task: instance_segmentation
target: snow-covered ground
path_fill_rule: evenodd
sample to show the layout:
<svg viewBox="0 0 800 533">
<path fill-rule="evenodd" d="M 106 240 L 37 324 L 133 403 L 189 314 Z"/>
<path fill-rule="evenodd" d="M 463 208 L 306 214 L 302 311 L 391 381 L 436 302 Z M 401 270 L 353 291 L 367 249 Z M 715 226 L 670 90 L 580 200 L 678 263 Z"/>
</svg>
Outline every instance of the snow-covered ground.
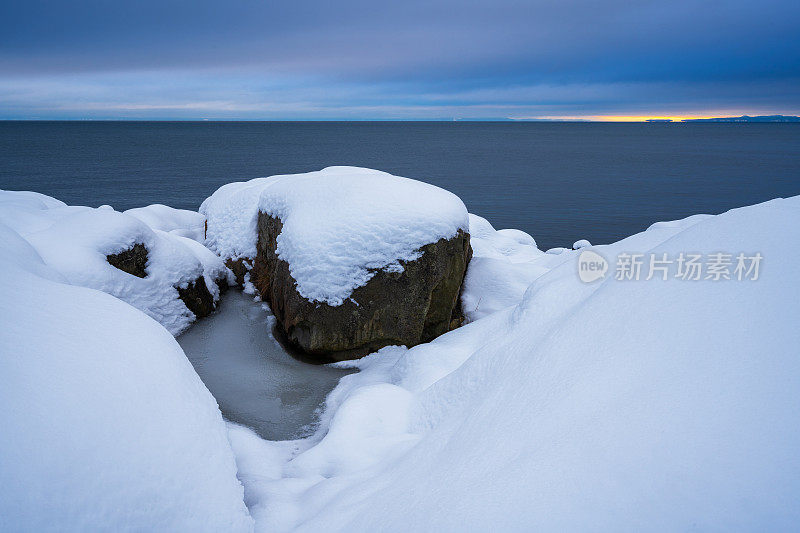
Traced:
<svg viewBox="0 0 800 533">
<path fill-rule="evenodd" d="M 205 238 L 205 218 L 202 214 L 192 211 L 177 209 L 161 204 L 154 204 L 145 207 L 130 209 L 123 212 L 127 215 L 133 216 L 146 224 L 152 229 L 171 233 L 203 243 Z"/>
<path fill-rule="evenodd" d="M 63 272 L 44 262 L 35 248 L 7 225 L 0 223 L 0 315 L 0 429 L 0 531 L 247 531 L 253 527 L 245 506 L 223 420 L 214 401 L 170 333 L 154 320 L 123 301 L 94 289 L 71 284 Z M 49 199 L 29 196 L 28 200 L 52 203 Z"/>
<path fill-rule="evenodd" d="M 652 226 L 649 230 L 612 245 L 588 248 L 610 260 L 622 253 L 664 254 L 729 252 L 763 256 L 758 279 L 693 281 L 656 274 L 651 280 L 617 280 L 613 264 L 603 280 L 583 284 L 578 275 L 579 250 L 546 255 L 535 248 L 532 238 L 515 231 L 494 231 L 483 218 L 470 218 L 475 256 L 468 275 L 465 300 L 472 323 L 415 348 L 390 347 L 355 363 L 362 372 L 344 377 L 328 398 L 322 431 L 306 441 L 267 442 L 242 427 L 231 427 L 230 434 L 248 504 L 259 531 L 304 530 L 382 531 L 519 530 L 791 530 L 800 518 L 800 428 L 795 421 L 800 408 L 800 330 L 793 324 L 800 311 L 800 293 L 795 274 L 800 258 L 795 244 L 800 238 L 800 196 L 732 211 L 716 217 L 699 216 Z"/>
<path fill-rule="evenodd" d="M 789 530 L 800 521 L 800 425 L 800 331 L 793 322 L 800 313 L 800 294 L 795 275 L 800 258 L 800 196 L 719 214 L 661 223 L 615 244 L 541 252 L 531 237 L 517 230 L 494 230 L 484 218 L 468 217 L 474 252 L 463 294 L 469 324 L 415 348 L 389 347 L 349 365 L 361 371 L 344 377 L 327 399 L 318 432 L 306 439 L 276 442 L 261 439 L 249 429 L 227 423 L 227 434 L 217 407 L 172 337 L 153 319 L 77 278 L 58 240 L 72 238 L 97 260 L 138 238 L 175 234 L 168 224 L 154 229 L 115 211 L 68 207 L 42 195 L 20 193 L 0 206 L 0 238 L 6 252 L 0 259 L 3 327 L 0 331 L 0 459 L 0 527 L 82 529 L 246 530 L 251 525 L 235 475 L 244 483 L 244 501 L 258 531 L 645 530 Z M 259 209 L 242 203 L 254 195 L 230 194 L 230 205 L 205 206 L 208 217 Z M 698 281 L 691 274 L 692 254 L 701 254 L 704 269 Z M 222 254 L 231 258 L 249 251 L 241 247 Z M 282 217 L 304 220 L 305 214 L 281 212 Z M 71 224 L 84 229 L 85 237 L 74 237 Z M 729 261 L 725 280 L 718 253 Z M 749 268 L 738 270 L 739 253 Z M 254 221 L 230 218 L 233 226 Z M 638 260 L 643 272 L 631 279 Z M 210 234 L 212 248 L 223 241 Z"/>
</svg>

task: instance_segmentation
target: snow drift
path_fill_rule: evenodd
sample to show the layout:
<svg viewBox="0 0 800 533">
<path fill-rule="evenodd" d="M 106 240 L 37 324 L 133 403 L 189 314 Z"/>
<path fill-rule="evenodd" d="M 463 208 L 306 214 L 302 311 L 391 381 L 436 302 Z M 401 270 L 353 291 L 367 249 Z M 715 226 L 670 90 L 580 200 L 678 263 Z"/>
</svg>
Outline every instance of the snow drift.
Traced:
<svg viewBox="0 0 800 533">
<path fill-rule="evenodd" d="M 135 217 L 145 223 L 152 229 L 172 233 L 176 235 L 189 238 L 203 244 L 205 237 L 205 217 L 197 212 L 173 208 L 162 204 L 153 204 L 148 206 L 126 210 L 124 214 Z"/>
<path fill-rule="evenodd" d="M 229 423 L 227 435 L 235 455 L 235 468 L 219 411 L 171 336 L 153 320 L 117 299 L 83 286 L 57 242 L 70 236 L 69 224 L 86 229 L 81 262 L 110 251 L 108 235 L 87 220 L 100 221 L 128 246 L 136 238 L 183 237 L 148 227 L 130 215 L 71 207 L 32 192 L 3 197 L 0 242 L 8 252 L 0 259 L 3 327 L 0 331 L 0 458 L 0 527 L 86 529 L 247 530 L 251 525 L 235 475 L 244 483 L 244 499 L 258 531 L 579 530 L 792 529 L 800 519 L 800 426 L 795 422 L 800 408 L 800 330 L 793 324 L 800 311 L 800 294 L 795 275 L 800 257 L 800 196 L 712 215 L 655 224 L 648 230 L 606 247 L 581 242 L 543 254 L 529 235 L 513 230 L 494 230 L 486 219 L 468 217 L 474 251 L 462 297 L 469 324 L 415 348 L 387 347 L 351 365 L 362 371 L 344 377 L 327 399 L 318 433 L 304 440 L 275 442 L 262 440 L 249 430 Z M 224 258 L 249 257 L 258 209 L 269 209 L 298 222 L 285 252 L 304 264 L 314 264 L 297 246 L 313 213 L 291 210 L 293 193 L 274 178 L 225 186 L 204 204 L 203 211 L 218 222 L 208 241 Z M 616 279 L 614 268 L 591 284 L 579 279 L 578 260 L 587 251 L 609 261 L 631 253 L 675 257 L 684 253 L 761 255 L 763 262 L 758 280 Z M 407 228 L 412 238 L 373 256 L 367 240 L 351 243 L 355 254 L 389 268 L 419 235 L 454 232 L 466 226 L 461 206 L 442 195 L 449 223 L 437 228 Z M 344 255 L 331 275 L 309 277 L 304 287 L 320 298 L 342 298 L 359 280 Z M 321 209 L 363 209 L 365 218 L 380 210 L 336 196 L 336 186 L 311 190 Z M 360 227 L 358 211 L 349 220 Z M 324 253 L 327 244 L 311 240 Z"/>
<path fill-rule="evenodd" d="M 0 317 L 0 405 L 0 530 L 31 531 L 142 530 L 199 531 L 248 531 L 253 525 L 242 500 L 242 492 L 222 418 L 215 403 L 172 336 L 154 320 L 120 300 L 96 290 L 68 284 L 64 273 L 44 263 L 35 249 L 15 231 L 0 222 Z M 25 195 L 25 200 L 55 209 L 68 209 L 45 197 Z"/>
<path fill-rule="evenodd" d="M 232 426 L 230 432 L 247 501 L 258 530 L 430 531 L 449 530 L 575 530 L 792 529 L 800 518 L 800 460 L 800 427 L 795 423 L 800 404 L 800 332 L 793 323 L 800 310 L 800 293 L 795 274 L 800 256 L 794 244 L 800 239 L 800 197 L 657 225 L 615 244 L 544 254 L 521 232 L 497 232 L 479 216 L 469 220 L 475 254 L 468 276 L 465 299 L 472 323 L 415 348 L 389 347 L 354 364 L 362 372 L 344 377 L 328 398 L 321 431 L 310 439 L 287 443 L 263 441 L 246 429 Z M 765 260 L 758 281 L 616 280 L 612 270 L 601 282 L 581 283 L 576 260 L 588 248 L 610 260 L 621 253 L 760 252 Z"/>
</svg>

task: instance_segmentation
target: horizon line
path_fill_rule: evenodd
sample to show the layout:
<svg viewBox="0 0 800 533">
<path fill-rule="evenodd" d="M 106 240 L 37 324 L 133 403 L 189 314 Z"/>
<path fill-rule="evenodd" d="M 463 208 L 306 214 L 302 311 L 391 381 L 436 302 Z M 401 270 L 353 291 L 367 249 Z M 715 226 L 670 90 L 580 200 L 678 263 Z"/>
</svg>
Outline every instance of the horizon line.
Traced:
<svg viewBox="0 0 800 533">
<path fill-rule="evenodd" d="M 580 117 L 505 118 L 501 117 L 485 118 L 352 118 L 343 119 L 309 118 L 285 119 L 251 118 L 137 118 L 133 117 L 107 118 L 0 118 L 0 122 L 188 122 L 217 122 L 224 123 L 247 122 L 293 123 L 358 122 L 419 122 L 526 123 L 538 122 L 544 123 L 685 123 L 714 119 L 733 119 L 741 117 L 750 117 L 779 116 L 798 119 L 797 115 L 785 115 L 777 113 L 769 115 L 721 115 L 666 117 L 662 116 L 602 116 Z"/>
</svg>

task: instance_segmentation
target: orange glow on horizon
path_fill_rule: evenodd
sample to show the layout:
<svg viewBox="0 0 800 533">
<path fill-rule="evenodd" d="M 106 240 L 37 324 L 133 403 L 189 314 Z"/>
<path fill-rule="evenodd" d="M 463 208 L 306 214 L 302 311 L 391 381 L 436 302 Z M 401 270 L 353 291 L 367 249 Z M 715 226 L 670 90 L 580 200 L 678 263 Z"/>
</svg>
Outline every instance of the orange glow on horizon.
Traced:
<svg viewBox="0 0 800 533">
<path fill-rule="evenodd" d="M 598 121 L 617 122 L 642 122 L 648 120 L 671 120 L 677 122 L 679 122 L 684 119 L 692 119 L 713 118 L 720 115 L 712 115 L 704 116 L 706 115 L 690 116 L 639 116 L 617 115 L 598 115 L 590 118 L 590 120 Z"/>
<path fill-rule="evenodd" d="M 595 115 L 573 116 L 555 116 L 525 117 L 530 118 L 549 120 L 582 121 L 607 122 L 644 122 L 648 120 L 670 120 L 674 122 L 680 122 L 686 119 L 706 119 L 720 117 L 740 116 L 749 113 L 739 113 L 721 112 L 721 113 L 697 115 L 681 115 L 675 116 L 653 115 Z"/>
</svg>

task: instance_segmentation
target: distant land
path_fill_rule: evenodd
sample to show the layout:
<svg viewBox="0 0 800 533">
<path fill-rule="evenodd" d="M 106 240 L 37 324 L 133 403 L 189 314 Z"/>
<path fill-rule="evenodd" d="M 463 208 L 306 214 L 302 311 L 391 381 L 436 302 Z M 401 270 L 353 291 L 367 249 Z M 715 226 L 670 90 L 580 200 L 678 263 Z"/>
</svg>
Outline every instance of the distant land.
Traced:
<svg viewBox="0 0 800 533">
<path fill-rule="evenodd" d="M 763 116 L 753 116 L 743 115 L 738 117 L 723 117 L 699 119 L 683 119 L 682 122 L 800 122 L 800 117 L 796 116 L 775 115 Z"/>
<path fill-rule="evenodd" d="M 800 122 L 800 116 L 786 115 L 767 115 L 755 116 L 744 115 L 732 117 L 690 118 L 683 119 L 679 117 L 667 118 L 655 118 L 619 116 L 599 116 L 582 118 L 578 117 L 517 118 L 509 120 L 532 122 L 532 121 L 541 122 L 635 122 L 658 123 L 703 122 L 717 122 L 721 123 L 744 122 L 764 123 L 785 122 L 789 122 L 796 123 Z M 458 119 L 461 120 L 475 120 L 473 119 Z"/>
</svg>

